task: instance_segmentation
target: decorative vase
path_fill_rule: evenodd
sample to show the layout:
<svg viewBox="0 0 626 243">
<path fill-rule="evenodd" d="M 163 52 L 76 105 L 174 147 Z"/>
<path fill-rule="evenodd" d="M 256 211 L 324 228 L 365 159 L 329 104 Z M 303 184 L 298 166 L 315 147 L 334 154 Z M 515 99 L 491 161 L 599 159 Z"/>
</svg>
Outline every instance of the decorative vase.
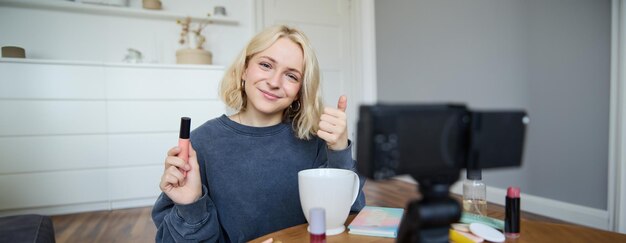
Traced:
<svg viewBox="0 0 626 243">
<path fill-rule="evenodd" d="M 201 49 L 195 49 L 188 48 L 184 49 L 180 49 L 176 51 L 176 64 L 212 64 L 212 53 L 209 51 Z"/>
<path fill-rule="evenodd" d="M 25 58 L 25 51 L 23 48 L 15 46 L 5 46 L 1 48 L 1 53 L 2 53 L 1 57 L 8 58 Z"/>
<path fill-rule="evenodd" d="M 143 0 L 142 3 L 143 8 L 146 9 L 157 10 L 161 10 L 162 8 L 162 4 L 160 0 Z"/>
</svg>

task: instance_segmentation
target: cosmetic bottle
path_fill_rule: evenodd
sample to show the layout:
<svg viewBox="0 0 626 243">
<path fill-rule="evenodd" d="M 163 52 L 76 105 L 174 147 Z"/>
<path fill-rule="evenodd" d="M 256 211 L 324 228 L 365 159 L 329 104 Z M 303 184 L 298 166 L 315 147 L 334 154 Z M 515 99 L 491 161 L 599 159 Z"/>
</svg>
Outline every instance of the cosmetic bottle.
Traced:
<svg viewBox="0 0 626 243">
<path fill-rule="evenodd" d="M 472 213 L 477 215 L 486 216 L 487 209 L 486 190 L 486 186 L 482 180 L 482 173 L 480 169 L 468 169 L 467 172 L 466 179 L 463 184 L 463 208 L 464 212 Z"/>
<path fill-rule="evenodd" d="M 325 219 L 325 208 L 311 208 L 309 211 L 309 217 L 310 221 L 309 223 L 310 243 L 326 243 L 326 237 L 325 230 L 326 232 Z"/>
<path fill-rule="evenodd" d="M 520 235 L 520 189 L 517 187 L 509 187 L 507 190 L 507 194 L 505 200 L 505 226 L 504 230 L 506 238 L 518 238 Z"/>
<path fill-rule="evenodd" d="M 179 146 L 181 150 L 179 154 L 178 153 L 178 157 L 182 159 L 186 162 L 188 162 L 189 152 L 190 140 L 189 142 L 190 133 L 190 129 L 191 119 L 188 117 L 181 117 L 181 121 L 180 128 L 178 146 Z M 187 175 L 187 171 L 183 170 L 181 171 L 185 176 Z"/>
</svg>

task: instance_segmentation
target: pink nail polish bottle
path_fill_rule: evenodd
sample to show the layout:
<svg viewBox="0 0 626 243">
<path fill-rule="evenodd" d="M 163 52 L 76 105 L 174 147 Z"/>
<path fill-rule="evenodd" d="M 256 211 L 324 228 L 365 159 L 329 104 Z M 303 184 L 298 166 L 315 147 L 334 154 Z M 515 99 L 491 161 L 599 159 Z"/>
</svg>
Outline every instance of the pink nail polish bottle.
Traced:
<svg viewBox="0 0 626 243">
<path fill-rule="evenodd" d="M 325 208 L 311 208 L 309 211 L 309 217 L 310 221 L 309 223 L 310 243 L 326 243 L 326 238 L 325 229 L 326 231 L 325 222 Z"/>
</svg>

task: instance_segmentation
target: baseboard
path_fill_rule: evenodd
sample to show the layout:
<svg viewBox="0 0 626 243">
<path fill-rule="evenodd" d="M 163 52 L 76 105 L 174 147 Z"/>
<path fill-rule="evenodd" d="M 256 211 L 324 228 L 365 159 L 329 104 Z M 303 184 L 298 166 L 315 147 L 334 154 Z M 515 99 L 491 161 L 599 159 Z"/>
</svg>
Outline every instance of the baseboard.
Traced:
<svg viewBox="0 0 626 243">
<path fill-rule="evenodd" d="M 32 208 L 16 209 L 6 210 L 0 211 L 0 216 L 5 216 L 18 215 L 29 214 L 52 215 L 59 215 L 86 212 L 109 210 L 111 209 L 109 202 L 95 202 L 93 203 L 86 203 L 66 205 L 56 206 L 51 206 Z"/>
<path fill-rule="evenodd" d="M 147 198 L 136 199 L 126 200 L 120 200 L 112 201 L 111 204 L 111 209 L 115 210 L 118 209 L 132 208 L 141 207 L 153 206 L 156 201 L 157 197 L 151 197 Z"/>
<path fill-rule="evenodd" d="M 7 216 L 29 214 L 52 215 L 60 215 L 87 212 L 122 209 L 129 208 L 153 206 L 157 198 L 158 197 L 151 197 L 145 198 L 123 200 L 119 200 L 104 202 L 84 203 L 68 205 L 39 207 L 35 208 L 15 209 L 0 211 L 0 217 Z"/>
<path fill-rule="evenodd" d="M 604 230 L 610 230 L 609 219 L 609 215 L 608 211 L 574 204 L 532 195 L 523 193 L 521 195 L 521 209 L 524 211 L 576 224 Z M 506 190 L 504 189 L 487 186 L 487 198 L 489 202 L 500 205 L 504 205 Z M 450 192 L 462 195 L 462 184 L 460 181 L 451 186 Z M 417 183 L 409 176 L 401 176 L 396 178 L 411 183 Z"/>
</svg>

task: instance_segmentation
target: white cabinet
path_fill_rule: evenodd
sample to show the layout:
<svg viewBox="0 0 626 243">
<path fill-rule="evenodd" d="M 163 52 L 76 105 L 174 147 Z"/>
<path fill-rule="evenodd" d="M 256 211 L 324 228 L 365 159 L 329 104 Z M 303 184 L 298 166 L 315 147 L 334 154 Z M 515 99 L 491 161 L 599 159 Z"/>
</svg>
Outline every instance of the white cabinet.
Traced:
<svg viewBox="0 0 626 243">
<path fill-rule="evenodd" d="M 0 115 L 0 193 L 0 216 L 28 212 L 51 214 L 151 205 L 160 192 L 158 184 L 163 168 L 163 160 L 168 149 L 177 144 L 180 116 L 191 116 L 193 128 L 227 111 L 217 96 L 218 84 L 224 72 L 223 67 L 191 65 L 141 65 L 0 59 Z"/>
</svg>

